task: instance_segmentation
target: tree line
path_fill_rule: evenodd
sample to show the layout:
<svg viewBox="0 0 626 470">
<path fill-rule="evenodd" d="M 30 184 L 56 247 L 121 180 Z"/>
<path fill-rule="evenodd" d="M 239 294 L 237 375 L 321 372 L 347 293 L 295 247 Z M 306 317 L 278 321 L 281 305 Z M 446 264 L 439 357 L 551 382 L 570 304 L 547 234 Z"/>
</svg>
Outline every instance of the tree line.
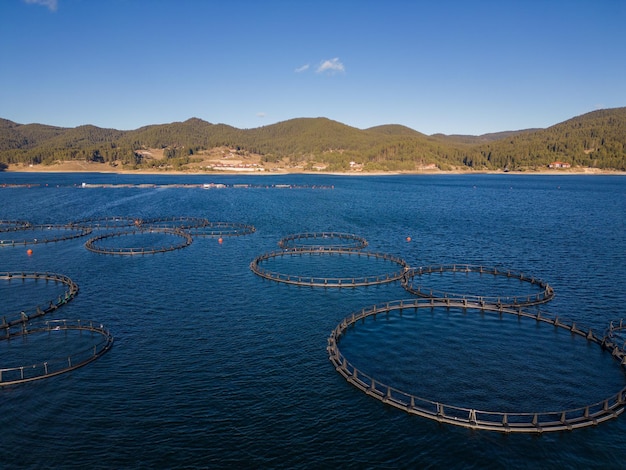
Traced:
<svg viewBox="0 0 626 470">
<path fill-rule="evenodd" d="M 336 171 L 349 170 L 351 161 L 360 163 L 365 171 L 411 171 L 427 165 L 436 165 L 439 169 L 464 168 L 475 170 L 507 169 L 511 171 L 542 168 L 555 161 L 562 161 L 574 166 L 626 171 L 626 107 L 591 112 L 544 129 L 506 132 L 481 136 L 428 136 L 403 126 L 390 125 L 361 130 L 324 118 L 299 118 L 253 129 L 239 129 L 223 124 L 212 124 L 196 118 L 170 124 L 152 125 L 129 131 L 101 128 L 89 125 L 65 128 L 36 124 L 22 125 L 0 118 L 0 162 L 4 164 L 49 164 L 59 161 L 75 160 L 114 164 L 130 168 L 139 168 L 154 165 L 141 151 L 148 149 L 162 149 L 166 159 L 182 170 L 200 152 L 218 147 L 226 147 L 260 155 L 264 162 L 288 161 L 301 164 L 321 163 Z"/>
</svg>

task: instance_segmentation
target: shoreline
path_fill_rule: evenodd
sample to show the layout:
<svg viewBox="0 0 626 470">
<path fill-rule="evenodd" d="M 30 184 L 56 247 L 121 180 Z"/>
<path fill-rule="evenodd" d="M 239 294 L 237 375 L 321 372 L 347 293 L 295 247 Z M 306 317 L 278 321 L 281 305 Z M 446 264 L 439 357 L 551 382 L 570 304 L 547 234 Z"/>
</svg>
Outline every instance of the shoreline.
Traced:
<svg viewBox="0 0 626 470">
<path fill-rule="evenodd" d="M 375 171 L 371 172 L 355 171 L 336 172 L 330 171 L 307 171 L 300 169 L 270 169 L 262 171 L 239 171 L 235 170 L 213 171 L 209 172 L 189 170 L 183 171 L 147 169 L 118 169 L 102 163 L 69 161 L 48 165 L 41 164 L 30 166 L 19 164 L 12 164 L 0 173 L 92 173 L 118 175 L 169 175 L 192 176 L 204 176 L 211 177 L 225 175 L 231 176 L 235 175 L 259 177 L 270 176 L 299 175 L 365 176 L 426 175 L 478 175 L 485 174 L 508 175 L 548 175 L 552 176 L 567 175 L 626 175 L 626 171 L 610 170 L 605 170 L 594 168 L 583 168 L 579 167 L 563 169 L 538 169 L 519 171 L 489 170 L 468 170 L 464 169 L 442 170 L 430 168 L 412 171 Z"/>
<path fill-rule="evenodd" d="M 450 175 L 512 175 L 521 176 L 525 175 L 548 176 L 569 176 L 573 175 L 596 176 L 626 176 L 626 171 L 593 169 L 545 170 L 511 171 L 507 172 L 495 170 L 473 171 L 464 171 L 456 170 L 444 171 L 382 172 L 350 172 L 300 171 L 274 171 L 240 172 L 234 171 L 212 172 L 172 171 L 128 170 L 118 170 L 102 171 L 102 169 L 67 169 L 13 168 L 8 168 L 0 173 L 22 173 L 45 174 L 66 173 L 87 174 L 92 173 L 118 175 L 143 175 L 186 176 L 205 176 L 209 177 L 222 176 L 246 176 L 259 177 L 297 175 L 344 176 L 365 177 L 371 176 Z"/>
</svg>

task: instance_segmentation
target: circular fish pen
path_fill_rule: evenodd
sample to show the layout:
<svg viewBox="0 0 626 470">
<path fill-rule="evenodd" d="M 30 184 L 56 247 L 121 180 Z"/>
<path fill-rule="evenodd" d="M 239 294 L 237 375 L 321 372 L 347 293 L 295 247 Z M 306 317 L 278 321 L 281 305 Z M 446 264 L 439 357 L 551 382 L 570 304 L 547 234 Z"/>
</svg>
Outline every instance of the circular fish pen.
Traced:
<svg viewBox="0 0 626 470">
<path fill-rule="evenodd" d="M 20 337 L 45 334 L 50 338 L 58 334 L 66 335 L 70 332 L 77 333 L 84 340 L 87 332 L 93 340 L 88 346 L 73 352 L 49 358 L 41 362 L 31 363 L 14 367 L 0 368 L 0 387 L 21 384 L 55 376 L 80 368 L 97 359 L 110 350 L 113 344 L 113 338 L 109 331 L 101 324 L 97 324 L 92 321 L 70 320 L 54 320 L 33 324 L 23 324 L 19 330 L 10 333 L 6 329 L 6 336 L 0 336 L 1 343 L 11 342 Z"/>
<path fill-rule="evenodd" d="M 21 284 L 28 280 L 33 280 L 37 283 L 42 282 L 60 284 L 65 286 L 64 292 L 52 299 L 43 303 L 43 307 L 38 304 L 32 311 L 24 309 L 12 316 L 17 318 L 7 320 L 6 315 L 3 315 L 0 329 L 6 329 L 44 315 L 59 308 L 69 302 L 77 295 L 79 290 L 78 285 L 65 275 L 52 273 L 24 272 L 0 272 L 0 281 L 16 282 L 21 281 Z"/>
<path fill-rule="evenodd" d="M 92 228 L 67 225 L 50 224 L 48 225 L 31 225 L 20 227 L 5 233 L 10 233 L 11 238 L 4 238 L 5 234 L 0 240 L 0 246 L 11 246 L 49 243 L 69 240 L 85 236 L 92 232 Z"/>
<path fill-rule="evenodd" d="M 250 265 L 250 269 L 259 276 L 273 281 L 295 285 L 314 287 L 346 288 L 368 286 L 393 282 L 401 279 L 408 268 L 407 263 L 401 258 L 388 254 L 352 250 L 318 248 L 307 250 L 303 249 L 279 251 L 264 254 L 254 259 Z M 351 257 L 369 260 L 388 261 L 400 269 L 394 272 L 356 277 L 324 277 L 304 275 L 290 274 L 267 270 L 261 266 L 270 260 L 285 258 L 301 258 L 305 256 L 312 257 L 336 257 L 335 259 L 342 257 Z"/>
<path fill-rule="evenodd" d="M 118 255 L 125 256 L 155 254 L 181 249 L 190 245 L 193 241 L 191 235 L 182 230 L 176 229 L 142 229 L 144 228 L 130 231 L 125 231 L 105 234 L 89 239 L 84 246 L 90 251 L 101 254 Z M 157 242 L 161 242 L 163 237 L 179 239 L 178 243 L 164 244 L 155 243 L 156 246 L 107 246 L 102 243 L 104 242 L 126 238 L 144 236 L 158 236 Z"/>
<path fill-rule="evenodd" d="M 12 231 L 25 229 L 31 225 L 28 221 L 18 220 L 0 220 L 0 232 Z"/>
<path fill-rule="evenodd" d="M 414 268 L 407 271 L 402 283 L 403 287 L 409 292 L 423 298 L 435 298 L 464 300 L 481 304 L 492 304 L 505 307 L 522 307 L 542 304 L 554 299 L 554 290 L 549 284 L 542 280 L 534 277 L 530 277 L 514 271 L 476 265 L 462 264 L 452 264 L 450 265 L 439 265 Z M 479 295 L 463 293 L 455 293 L 445 290 L 429 288 L 414 282 L 416 278 L 422 279 L 427 276 L 450 274 L 467 276 L 476 274 L 480 276 L 487 275 L 498 277 L 508 283 L 518 281 L 520 282 L 513 286 L 513 291 L 523 284 L 534 292 L 524 293 L 507 293 L 496 296 Z M 510 291 L 511 286 L 507 286 Z"/>
<path fill-rule="evenodd" d="M 584 406 L 544 412 L 518 412 L 488 411 L 452 405 L 411 394 L 383 382 L 359 369 L 345 357 L 339 348 L 339 344 L 347 331 L 369 317 L 375 319 L 377 315 L 400 316 L 407 310 L 417 312 L 422 309 L 428 310 L 458 308 L 465 312 L 472 310 L 480 313 L 491 312 L 501 316 L 504 314 L 533 319 L 538 323 L 543 322 L 565 330 L 598 345 L 603 349 L 610 350 L 613 358 L 619 362 L 622 374 L 626 365 L 625 352 L 622 346 L 615 345 L 604 337 L 598 337 L 591 331 L 564 322 L 557 317 L 551 317 L 539 312 L 533 313 L 518 309 L 499 307 L 495 305 L 470 303 L 465 300 L 443 299 L 413 299 L 389 302 L 365 308 L 346 317 L 335 328 L 328 339 L 327 351 L 331 362 L 335 368 L 349 383 L 369 396 L 405 412 L 442 423 L 478 430 L 496 431 L 506 433 L 534 433 L 564 431 L 593 426 L 605 421 L 615 418 L 623 412 L 626 405 L 626 386 L 605 399 Z"/>
<path fill-rule="evenodd" d="M 278 245 L 281 249 L 314 249 L 318 248 L 327 249 L 339 249 L 346 250 L 348 249 L 359 250 L 366 247 L 368 243 L 365 239 L 354 234 L 334 232 L 314 232 L 310 233 L 302 233 L 289 235 L 279 240 Z"/>
<path fill-rule="evenodd" d="M 85 227 L 93 229 L 121 229 L 129 227 L 136 227 L 141 226 L 142 222 L 141 219 L 132 217 L 118 217 L 113 216 L 109 217 L 104 217 L 85 219 L 71 222 L 69 225 L 80 227 Z"/>
<path fill-rule="evenodd" d="M 141 221 L 141 228 L 160 229 L 176 229 L 185 230 L 194 228 L 203 227 L 209 224 L 209 222 L 206 218 L 190 217 L 165 217 L 161 218 L 154 218 Z"/>
<path fill-rule="evenodd" d="M 227 237 L 242 236 L 252 234 L 256 231 L 256 228 L 252 225 L 240 223 L 220 222 L 209 222 L 205 225 L 186 230 L 193 236 L 204 237 Z"/>
</svg>

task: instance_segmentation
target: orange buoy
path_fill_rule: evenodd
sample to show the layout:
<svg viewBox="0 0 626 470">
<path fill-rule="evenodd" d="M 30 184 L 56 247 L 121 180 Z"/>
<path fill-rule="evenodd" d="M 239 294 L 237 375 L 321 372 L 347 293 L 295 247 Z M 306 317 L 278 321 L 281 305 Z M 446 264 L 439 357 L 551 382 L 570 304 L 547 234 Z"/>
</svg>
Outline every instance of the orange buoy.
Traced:
<svg viewBox="0 0 626 470">
<path fill-rule="evenodd" d="M 406 241 L 409 242 L 411 241 L 411 237 L 409 235 L 407 238 L 406 236 Z"/>
<path fill-rule="evenodd" d="M 28 249 L 27 251 L 27 255 L 30 256 L 32 256 L 33 252 L 33 250 L 32 249 Z"/>
<path fill-rule="evenodd" d="M 223 243 L 223 239 L 221 238 L 222 237 L 218 238 L 218 243 L 221 244 Z"/>
</svg>

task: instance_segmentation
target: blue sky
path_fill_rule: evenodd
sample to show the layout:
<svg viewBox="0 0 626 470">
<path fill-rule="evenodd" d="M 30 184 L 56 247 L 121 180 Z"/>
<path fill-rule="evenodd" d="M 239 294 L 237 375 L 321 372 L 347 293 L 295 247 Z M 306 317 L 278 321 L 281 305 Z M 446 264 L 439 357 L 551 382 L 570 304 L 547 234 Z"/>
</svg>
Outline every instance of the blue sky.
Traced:
<svg viewBox="0 0 626 470">
<path fill-rule="evenodd" d="M 626 0 L 342 0 L 0 0 L 0 117 L 20 123 L 40 123 L 69 127 L 87 124 L 124 130 L 196 117 L 241 128 L 254 128 L 298 117 L 326 117 L 360 129 L 383 124 L 401 124 L 424 133 L 474 134 L 548 126 L 597 109 L 626 106 Z"/>
</svg>

